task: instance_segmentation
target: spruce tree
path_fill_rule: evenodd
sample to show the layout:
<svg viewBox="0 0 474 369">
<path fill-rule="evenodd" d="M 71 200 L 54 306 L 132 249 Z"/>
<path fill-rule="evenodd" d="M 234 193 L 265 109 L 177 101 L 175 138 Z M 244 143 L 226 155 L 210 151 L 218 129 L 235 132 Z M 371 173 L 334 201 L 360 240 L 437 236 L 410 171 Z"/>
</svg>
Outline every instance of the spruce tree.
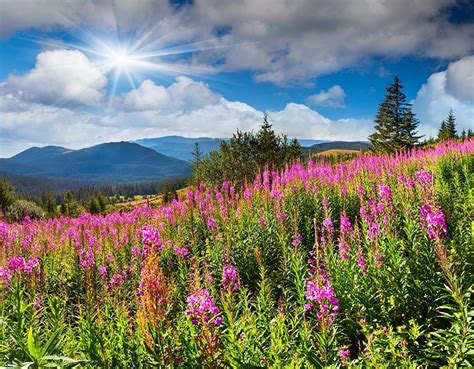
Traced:
<svg viewBox="0 0 474 369">
<path fill-rule="evenodd" d="M 411 106 L 406 100 L 406 95 L 402 92 L 403 86 L 396 75 L 392 84 L 386 89 L 387 93 L 379 108 L 375 121 L 374 127 L 376 132 L 369 136 L 374 151 L 381 153 L 393 153 L 401 149 L 409 149 L 415 146 L 421 136 L 416 136 L 416 132 L 419 122 L 412 111 Z"/>
<path fill-rule="evenodd" d="M 439 131 L 438 136 L 438 140 L 441 141 L 447 140 L 454 139 L 458 138 L 455 125 L 455 119 L 454 114 L 452 109 L 448 112 L 448 116 L 445 121 L 444 119 L 442 122 Z"/>
<path fill-rule="evenodd" d="M 452 109 L 451 109 L 448 114 L 448 116 L 446 120 L 446 138 L 449 139 L 455 139 L 457 138 L 457 134 L 455 126 L 455 119 L 454 114 Z"/>
</svg>

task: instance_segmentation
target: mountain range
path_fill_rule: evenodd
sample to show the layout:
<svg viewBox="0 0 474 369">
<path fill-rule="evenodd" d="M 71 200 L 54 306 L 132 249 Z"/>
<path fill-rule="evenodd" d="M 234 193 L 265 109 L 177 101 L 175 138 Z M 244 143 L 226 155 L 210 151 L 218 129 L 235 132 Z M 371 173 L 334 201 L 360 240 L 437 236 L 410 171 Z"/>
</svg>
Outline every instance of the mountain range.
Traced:
<svg viewBox="0 0 474 369">
<path fill-rule="evenodd" d="M 89 148 L 73 150 L 58 146 L 32 147 L 8 159 L 0 159 L 0 172 L 11 173 L 33 177 L 84 180 L 97 183 L 126 183 L 188 176 L 190 172 L 189 164 L 182 160 L 159 153 L 154 150 L 135 143 L 125 142 L 103 143 Z"/>
<path fill-rule="evenodd" d="M 193 157 L 192 154 L 195 149 L 195 143 L 199 143 L 199 148 L 203 155 L 207 155 L 210 151 L 219 149 L 221 141 L 227 141 L 229 138 L 218 138 L 202 137 L 194 138 L 178 136 L 163 136 L 165 137 L 151 138 L 146 138 L 134 141 L 133 142 L 152 149 L 160 153 L 187 161 L 191 161 Z M 300 139 L 299 142 L 304 147 L 309 147 L 315 144 L 329 142 L 325 140 L 318 140 Z"/>
</svg>

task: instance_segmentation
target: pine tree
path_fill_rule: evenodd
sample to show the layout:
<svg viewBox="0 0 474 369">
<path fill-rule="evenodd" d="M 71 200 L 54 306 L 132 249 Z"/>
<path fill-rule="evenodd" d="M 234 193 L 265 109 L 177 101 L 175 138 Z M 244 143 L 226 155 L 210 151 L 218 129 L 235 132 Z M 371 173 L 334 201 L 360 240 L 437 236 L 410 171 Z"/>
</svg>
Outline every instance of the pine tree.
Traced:
<svg viewBox="0 0 474 369">
<path fill-rule="evenodd" d="M 447 139 L 455 139 L 457 138 L 457 134 L 455 126 L 455 119 L 454 114 L 452 109 L 451 109 L 448 114 L 448 116 L 446 120 L 446 133 Z"/>
<path fill-rule="evenodd" d="M 265 115 L 259 131 L 257 132 L 255 144 L 256 144 L 255 150 L 257 163 L 260 169 L 262 169 L 267 165 L 271 168 L 280 163 L 282 154 L 281 146 L 287 147 L 287 140 L 286 136 L 281 137 L 276 135 L 272 128 L 272 125 L 268 121 L 268 116 Z"/>
<path fill-rule="evenodd" d="M 375 121 L 375 127 L 376 132 L 369 136 L 374 151 L 381 153 L 393 153 L 401 149 L 409 149 L 416 145 L 420 136 L 416 136 L 416 131 L 419 123 L 411 109 L 411 104 L 406 102 L 406 95 L 402 92 L 403 86 L 396 75 L 392 84 L 386 89 L 387 93 L 379 108 Z"/>
<path fill-rule="evenodd" d="M 199 143 L 195 141 L 195 146 L 192 155 L 193 158 L 191 162 L 193 174 L 193 181 L 195 185 L 199 185 L 199 184 L 201 180 L 201 165 L 203 158 L 203 154 L 201 150 L 200 151 Z"/>
<path fill-rule="evenodd" d="M 467 134 L 467 138 L 469 139 L 473 137 L 474 137 L 474 133 L 472 129 L 468 129 Z"/>
<path fill-rule="evenodd" d="M 438 140 L 441 141 L 454 139 L 458 138 L 455 125 L 455 119 L 454 114 L 452 109 L 448 112 L 448 116 L 445 121 L 444 119 L 442 122 L 439 131 L 438 136 Z"/>
</svg>

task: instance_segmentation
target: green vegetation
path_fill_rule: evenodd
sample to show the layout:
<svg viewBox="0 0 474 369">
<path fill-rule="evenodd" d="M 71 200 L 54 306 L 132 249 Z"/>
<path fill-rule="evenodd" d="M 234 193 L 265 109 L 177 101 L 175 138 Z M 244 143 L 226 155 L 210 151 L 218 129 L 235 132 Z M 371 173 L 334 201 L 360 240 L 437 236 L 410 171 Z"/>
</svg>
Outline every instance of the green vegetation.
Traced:
<svg viewBox="0 0 474 369">
<path fill-rule="evenodd" d="M 276 135 L 272 129 L 272 125 L 268 121 L 267 116 L 265 116 L 258 133 L 237 131 L 228 142 L 222 140 L 220 149 L 211 152 L 203 158 L 198 145 L 196 147 L 193 154 L 192 167 L 194 171 L 193 176 L 193 183 L 197 184 L 203 181 L 209 184 L 219 184 L 224 179 L 235 182 L 233 183 L 239 186 L 245 183 L 245 179 L 252 179 L 258 172 L 267 168 L 271 170 L 279 170 L 286 164 L 301 160 L 303 151 L 300 145 L 295 138 L 290 143 L 285 135 Z"/>
<path fill-rule="evenodd" d="M 386 89 L 387 93 L 378 110 L 375 121 L 375 130 L 377 131 L 368 137 L 373 147 L 374 152 L 379 153 L 394 153 L 400 150 L 413 148 L 417 143 L 420 137 L 415 135 L 419 122 L 412 111 L 411 104 L 406 102 L 406 95 L 402 92 L 403 86 L 396 75 L 392 84 Z"/>
</svg>

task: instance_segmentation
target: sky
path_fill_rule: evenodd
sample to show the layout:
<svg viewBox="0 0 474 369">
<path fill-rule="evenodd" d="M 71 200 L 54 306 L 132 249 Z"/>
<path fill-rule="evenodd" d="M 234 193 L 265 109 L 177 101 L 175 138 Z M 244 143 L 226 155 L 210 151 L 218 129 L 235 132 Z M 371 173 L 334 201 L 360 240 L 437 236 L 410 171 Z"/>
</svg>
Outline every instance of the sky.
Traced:
<svg viewBox="0 0 474 369">
<path fill-rule="evenodd" d="M 407 98 L 420 121 L 419 133 L 435 136 L 441 122 L 453 108 L 459 131 L 474 127 L 474 2 L 467 0 L 205 0 L 183 1 L 151 0 L 0 0 L 0 157 L 8 157 L 32 146 L 58 145 L 74 149 L 105 142 L 174 135 L 193 137 L 229 137 L 237 130 L 257 130 L 265 113 L 277 132 L 304 139 L 341 140 L 365 140 L 373 131 L 373 122 L 378 106 L 395 74 L 401 79 Z"/>
</svg>

